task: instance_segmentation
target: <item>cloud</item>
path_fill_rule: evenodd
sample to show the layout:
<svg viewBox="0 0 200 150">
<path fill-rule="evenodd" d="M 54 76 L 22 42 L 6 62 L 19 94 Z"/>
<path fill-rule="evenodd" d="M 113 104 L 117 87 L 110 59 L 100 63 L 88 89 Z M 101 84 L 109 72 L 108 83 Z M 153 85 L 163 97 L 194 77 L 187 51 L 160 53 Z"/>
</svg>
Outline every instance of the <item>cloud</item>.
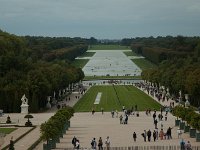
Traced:
<svg viewBox="0 0 200 150">
<path fill-rule="evenodd" d="M 195 33 L 199 36 L 199 30 L 197 30 L 200 23 L 198 12 L 200 11 L 200 3 L 196 0 L 138 0 L 66 0 L 1 0 L 0 11 L 0 27 L 10 32 L 18 34 L 34 34 L 55 36 L 66 36 L 64 35 L 73 36 L 96 36 L 102 38 L 106 37 L 115 38 L 119 38 L 122 36 L 133 36 L 137 34 L 137 36 L 144 36 L 148 34 L 157 35 L 169 35 L 166 33 L 181 34 L 189 34 L 185 29 L 189 30 L 191 34 Z M 185 25 L 189 25 L 186 29 Z"/>
</svg>

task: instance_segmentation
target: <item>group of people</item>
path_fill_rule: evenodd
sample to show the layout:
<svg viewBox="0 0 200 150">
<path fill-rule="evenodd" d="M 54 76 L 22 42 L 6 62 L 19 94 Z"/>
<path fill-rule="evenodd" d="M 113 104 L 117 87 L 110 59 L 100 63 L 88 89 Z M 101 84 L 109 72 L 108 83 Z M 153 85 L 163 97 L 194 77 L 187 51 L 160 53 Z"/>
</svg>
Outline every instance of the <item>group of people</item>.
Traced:
<svg viewBox="0 0 200 150">
<path fill-rule="evenodd" d="M 91 148 L 93 149 L 97 149 L 97 145 L 99 150 L 103 150 L 103 141 L 101 137 L 100 136 L 97 144 L 96 138 L 93 138 L 91 142 Z M 107 150 L 111 149 L 110 148 L 110 140 L 108 135 L 105 141 L 105 146 Z"/>
<path fill-rule="evenodd" d="M 180 144 L 180 150 L 192 150 L 192 149 L 191 146 L 192 148 L 190 141 L 185 142 L 184 139 L 181 139 Z"/>
<path fill-rule="evenodd" d="M 76 149 L 80 149 L 80 143 L 78 139 L 74 136 L 72 140 L 72 144 L 75 150 Z"/>
<path fill-rule="evenodd" d="M 102 137 L 99 137 L 98 141 L 96 141 L 96 138 L 94 138 L 92 139 L 90 145 L 91 143 L 91 148 L 95 150 L 95 148 L 96 150 L 98 146 L 98 150 L 103 150 L 104 143 L 102 139 Z M 72 144 L 75 150 L 76 148 L 77 150 L 80 149 L 80 143 L 78 139 L 74 136 L 72 140 Z M 109 136 L 107 136 L 105 142 L 105 144 L 106 150 L 109 150 L 110 148 L 110 141 Z"/>
</svg>

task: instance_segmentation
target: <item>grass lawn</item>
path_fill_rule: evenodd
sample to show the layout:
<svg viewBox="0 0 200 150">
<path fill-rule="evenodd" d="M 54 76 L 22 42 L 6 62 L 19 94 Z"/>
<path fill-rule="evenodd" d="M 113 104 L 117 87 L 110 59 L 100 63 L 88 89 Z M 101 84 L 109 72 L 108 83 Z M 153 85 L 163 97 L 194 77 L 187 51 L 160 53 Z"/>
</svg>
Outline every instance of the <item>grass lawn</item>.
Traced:
<svg viewBox="0 0 200 150">
<path fill-rule="evenodd" d="M 0 133 L 8 134 L 12 132 L 18 128 L 0 128 Z"/>
<path fill-rule="evenodd" d="M 139 55 L 132 51 L 124 51 L 123 53 L 127 56 L 139 56 Z"/>
<path fill-rule="evenodd" d="M 141 76 L 85 76 L 84 80 L 98 80 L 103 79 L 101 80 L 113 79 L 117 80 L 118 79 L 141 79 Z"/>
<path fill-rule="evenodd" d="M 143 111 L 147 109 L 148 108 L 159 110 L 159 109 L 161 105 L 144 93 L 133 86 L 129 85 L 113 85 L 115 86 L 110 85 L 106 86 L 102 85 L 104 86 L 95 86 L 91 87 L 88 91 L 78 102 L 74 107 L 75 111 L 78 112 L 90 112 L 94 107 L 95 111 L 100 111 L 102 106 L 104 108 L 104 112 L 105 111 L 117 110 L 121 112 L 123 104 L 127 109 L 131 109 L 131 107 L 137 105 L 139 111 Z M 98 93 L 98 92 L 102 92 L 100 103 L 95 105 L 94 104 L 95 99 Z"/>
<path fill-rule="evenodd" d="M 124 50 L 131 49 L 127 46 L 115 45 L 90 45 L 89 50 Z"/>
<path fill-rule="evenodd" d="M 143 70 L 152 68 L 156 68 L 157 66 L 151 62 L 144 58 L 139 58 L 141 59 L 132 59 L 133 62 Z"/>
<path fill-rule="evenodd" d="M 78 68 L 82 68 L 86 65 L 89 60 L 90 59 L 77 59 L 73 61 L 72 64 L 74 66 Z"/>
<path fill-rule="evenodd" d="M 96 53 L 94 52 L 86 52 L 82 55 L 78 57 L 91 57 Z"/>
</svg>

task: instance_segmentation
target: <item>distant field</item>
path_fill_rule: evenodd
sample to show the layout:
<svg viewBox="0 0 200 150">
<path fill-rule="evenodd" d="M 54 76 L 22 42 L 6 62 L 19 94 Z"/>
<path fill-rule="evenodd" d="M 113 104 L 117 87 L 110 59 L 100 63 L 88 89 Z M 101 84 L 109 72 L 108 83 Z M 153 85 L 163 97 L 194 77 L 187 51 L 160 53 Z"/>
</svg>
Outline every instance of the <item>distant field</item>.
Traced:
<svg viewBox="0 0 200 150">
<path fill-rule="evenodd" d="M 0 133 L 8 134 L 12 132 L 18 128 L 0 128 Z"/>
<path fill-rule="evenodd" d="M 91 57 L 96 53 L 94 52 L 86 52 L 82 55 L 78 57 Z"/>
<path fill-rule="evenodd" d="M 114 80 L 121 79 L 141 79 L 141 76 L 87 76 L 83 79 L 86 80 L 92 80 L 107 79 L 116 79 Z"/>
<path fill-rule="evenodd" d="M 127 46 L 113 45 L 112 45 L 91 45 L 89 48 L 89 50 L 124 50 L 131 49 Z"/>
<path fill-rule="evenodd" d="M 132 59 L 133 62 L 143 70 L 151 68 L 156 68 L 157 66 L 146 59 L 145 58 L 141 58 L 139 59 Z"/>
<path fill-rule="evenodd" d="M 138 56 L 138 54 L 134 53 L 136 52 L 128 51 L 124 51 L 123 53 L 127 56 Z"/>
<path fill-rule="evenodd" d="M 100 111 L 102 106 L 104 108 L 104 112 L 105 111 L 117 110 L 121 112 L 123 104 L 127 109 L 131 109 L 131 107 L 137 105 L 139 111 L 143 111 L 147 109 L 148 108 L 159 110 L 160 106 L 161 105 L 144 93 L 136 88 L 132 86 L 125 85 L 113 85 L 115 86 L 109 85 L 111 86 L 94 86 L 90 88 L 88 92 L 84 95 L 74 107 L 75 111 L 78 112 L 90 112 L 94 107 L 95 111 Z M 94 105 L 94 102 L 98 92 L 102 92 L 102 94 L 101 99 L 99 104 Z"/>
<path fill-rule="evenodd" d="M 82 68 L 86 65 L 89 60 L 90 59 L 77 59 L 73 61 L 72 64 L 74 66 L 78 68 Z"/>
</svg>

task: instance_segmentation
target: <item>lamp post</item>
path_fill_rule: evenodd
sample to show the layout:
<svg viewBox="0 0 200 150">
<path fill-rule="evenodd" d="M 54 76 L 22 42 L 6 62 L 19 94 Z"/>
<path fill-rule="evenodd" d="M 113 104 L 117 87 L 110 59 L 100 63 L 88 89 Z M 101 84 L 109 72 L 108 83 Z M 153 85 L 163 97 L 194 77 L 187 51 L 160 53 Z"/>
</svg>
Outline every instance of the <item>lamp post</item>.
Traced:
<svg viewBox="0 0 200 150">
<path fill-rule="evenodd" d="M 189 107 L 190 105 L 189 99 L 189 95 L 187 94 L 185 94 L 185 100 L 186 98 L 185 107 Z"/>
</svg>

